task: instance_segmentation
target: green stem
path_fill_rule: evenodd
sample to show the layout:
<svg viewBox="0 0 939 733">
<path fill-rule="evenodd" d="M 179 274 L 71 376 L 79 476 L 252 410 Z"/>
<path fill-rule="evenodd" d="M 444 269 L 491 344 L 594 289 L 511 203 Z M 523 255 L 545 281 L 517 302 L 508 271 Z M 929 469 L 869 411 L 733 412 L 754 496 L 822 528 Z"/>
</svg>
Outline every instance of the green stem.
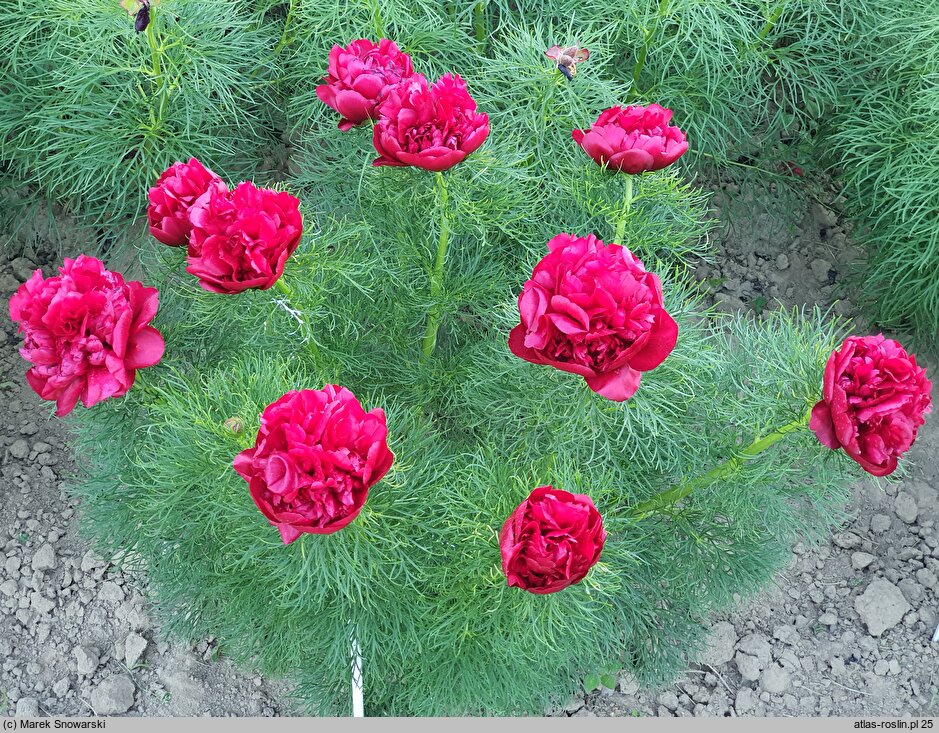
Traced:
<svg viewBox="0 0 939 733">
<path fill-rule="evenodd" d="M 716 480 L 726 478 L 732 475 L 748 460 L 753 458 L 791 433 L 807 426 L 811 412 L 785 425 L 773 432 L 757 440 L 738 454 L 699 477 L 693 478 L 654 496 L 630 509 L 627 515 L 640 519 L 658 511 L 672 506 L 686 497 L 700 486 L 708 485 Z"/>
<path fill-rule="evenodd" d="M 307 350 L 312 358 L 316 360 L 319 355 L 318 347 L 313 337 L 312 328 L 307 315 L 292 302 L 294 294 L 293 291 L 285 281 L 283 275 L 275 281 L 275 288 L 284 295 L 290 307 L 298 312 L 303 313 L 303 318 L 301 321 L 301 329 L 304 333 L 304 337 Z"/>
<path fill-rule="evenodd" d="M 282 276 L 275 281 L 275 287 L 286 296 L 289 297 L 288 298 L 292 296 L 292 291 L 289 286 L 285 282 L 283 276 Z"/>
<path fill-rule="evenodd" d="M 147 39 L 151 54 L 151 71 L 154 81 L 155 88 L 158 92 L 159 96 L 156 119 L 162 121 L 168 97 L 168 89 L 163 77 L 162 62 L 162 48 L 157 34 L 156 27 L 158 14 L 156 9 L 152 3 L 150 9 L 150 21 L 146 30 Z"/>
<path fill-rule="evenodd" d="M 369 5 L 372 16 L 372 23 L 377 40 L 384 37 L 384 32 L 383 21 L 379 7 L 378 0 L 370 0 Z"/>
<path fill-rule="evenodd" d="M 613 243 L 622 245 L 625 232 L 625 227 L 631 211 L 633 196 L 633 175 L 627 173 L 626 178 L 626 184 L 624 198 L 624 209 L 622 215 L 617 218 Z"/>
<path fill-rule="evenodd" d="M 278 55 L 283 48 L 288 44 L 288 32 L 291 24 L 291 20 L 295 9 L 295 0 L 290 0 L 281 36 L 274 50 L 274 56 Z"/>
<path fill-rule="evenodd" d="M 640 96 L 639 80 L 648 56 L 652 39 L 655 37 L 659 23 L 666 14 L 669 0 L 659 0 L 657 12 L 651 27 L 643 30 L 643 44 L 637 56 L 637 60 L 633 70 L 631 87 L 628 96 L 628 101 L 632 101 Z"/>
<path fill-rule="evenodd" d="M 486 37 L 487 39 L 486 14 L 487 4 L 486 0 L 480 0 L 474 5 L 473 12 L 473 23 L 474 31 L 480 54 L 486 55 Z"/>
<path fill-rule="evenodd" d="M 765 23 L 759 34 L 759 39 L 764 40 L 772 30 L 781 16 L 785 6 L 785 0 L 784 0 L 778 4 Z"/>
<path fill-rule="evenodd" d="M 444 174 L 440 172 L 436 173 L 439 196 L 440 226 L 436 259 L 430 280 L 430 291 L 431 297 L 434 301 L 430 311 L 424 337 L 422 350 L 425 357 L 431 357 L 436 344 L 437 334 L 441 317 L 441 308 L 437 301 L 441 292 L 447 251 L 449 240 L 448 197 L 447 182 Z"/>
</svg>

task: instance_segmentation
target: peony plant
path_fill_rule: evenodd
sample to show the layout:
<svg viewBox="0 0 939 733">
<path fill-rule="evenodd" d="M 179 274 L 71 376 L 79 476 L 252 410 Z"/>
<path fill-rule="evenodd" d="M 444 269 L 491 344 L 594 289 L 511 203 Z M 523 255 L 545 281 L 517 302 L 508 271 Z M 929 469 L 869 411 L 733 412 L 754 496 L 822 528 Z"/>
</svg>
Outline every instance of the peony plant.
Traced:
<svg viewBox="0 0 939 733">
<path fill-rule="evenodd" d="M 536 714 L 565 701 L 585 672 L 622 666 L 648 684 L 664 681 L 694 657 L 708 614 L 768 582 L 795 540 L 833 528 L 859 468 L 880 475 L 895 469 L 930 407 L 929 380 L 900 345 L 881 337 L 853 336 L 818 313 L 774 313 L 763 320 L 715 319 L 702 309 L 676 264 L 705 233 L 700 196 L 681 182 L 677 165 L 688 144 L 664 107 L 607 110 L 579 140 L 600 165 L 588 164 L 570 138 L 575 124 L 594 115 L 568 93 L 587 73 L 566 81 L 539 52 L 541 108 L 526 110 L 539 134 L 530 139 L 498 126 L 505 109 L 492 97 L 476 100 L 455 70 L 431 84 L 381 40 L 338 46 L 326 64 L 326 106 L 342 115 L 341 130 L 373 118 L 374 166 L 361 135 L 318 125 L 287 193 L 246 182 L 231 188 L 193 159 L 155 177 L 151 239 L 141 249 L 141 268 L 160 288 L 160 336 L 152 326 L 157 294 L 87 261 L 48 281 L 38 273 L 11 302 L 11 315 L 23 324 L 26 355 L 51 385 L 28 378 L 45 399 L 89 397 L 74 417 L 87 467 L 81 493 L 89 522 L 109 550 L 143 560 L 171 627 L 191 637 L 214 633 L 234 656 L 273 674 L 290 674 L 309 710 L 326 715 L 350 711 L 353 668 L 360 669 L 368 714 Z M 542 167 L 569 170 L 563 185 L 547 185 Z M 102 362 L 115 382 L 99 393 Z M 146 367 L 147 383 L 133 387 L 134 370 Z"/>
</svg>

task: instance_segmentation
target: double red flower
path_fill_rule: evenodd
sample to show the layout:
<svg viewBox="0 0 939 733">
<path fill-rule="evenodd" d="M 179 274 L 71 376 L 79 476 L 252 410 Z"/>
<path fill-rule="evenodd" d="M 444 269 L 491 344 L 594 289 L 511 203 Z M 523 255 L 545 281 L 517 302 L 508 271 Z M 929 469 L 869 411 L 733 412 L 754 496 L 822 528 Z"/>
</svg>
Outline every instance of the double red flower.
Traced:
<svg viewBox="0 0 939 733">
<path fill-rule="evenodd" d="M 908 354 L 896 341 L 879 336 L 848 337 L 840 349 L 831 354 L 824 373 L 823 397 L 813 408 L 809 425 L 823 444 L 832 449 L 842 449 L 867 472 L 877 476 L 886 476 L 896 470 L 898 459 L 912 446 L 925 415 L 931 411 L 931 384 L 913 355 Z"/>
<path fill-rule="evenodd" d="M 673 112 L 656 104 L 645 106 L 612 107 L 602 112 L 588 130 L 573 129 L 572 134 L 575 141 L 596 163 L 618 171 L 634 174 L 661 169 L 676 161 L 689 147 L 684 134 L 679 128 L 669 124 Z"/>
<path fill-rule="evenodd" d="M 34 365 L 25 373 L 28 383 L 41 398 L 56 401 L 58 416 L 68 415 L 80 399 L 85 407 L 90 407 L 106 399 L 124 395 L 134 383 L 136 370 L 158 364 L 164 352 L 164 341 L 158 330 L 149 325 L 158 308 L 158 291 L 135 281 L 126 282 L 119 273 L 109 271 L 95 257 L 80 255 L 75 259 L 66 259 L 57 276 L 44 278 L 39 269 L 10 299 L 10 315 L 25 336 L 21 355 Z"/>
<path fill-rule="evenodd" d="M 601 516 L 588 496 L 581 494 L 576 495 L 547 486 L 535 489 L 513 512 L 503 525 L 499 538 L 503 570 L 509 586 L 517 587 L 535 594 L 546 594 L 559 591 L 582 580 L 599 558 L 606 538 Z"/>
<path fill-rule="evenodd" d="M 227 187 L 220 177 L 207 168 L 195 158 L 191 158 L 188 163 L 176 162 L 160 175 L 154 186 L 149 189 L 148 197 L 149 201 L 147 214 L 150 233 L 159 241 L 170 246 L 183 246 L 188 243 L 191 229 L 190 210 L 195 201 L 211 189 L 220 192 L 226 191 Z"/>
<path fill-rule="evenodd" d="M 176 163 L 164 172 L 149 193 L 148 219 L 151 233 L 160 241 L 172 245 L 188 244 L 187 271 L 199 278 L 200 286 L 211 292 L 233 294 L 249 289 L 271 288 L 282 274 L 286 261 L 298 246 L 302 235 L 302 220 L 297 199 L 288 193 L 257 187 L 251 182 L 243 182 L 230 191 L 220 178 L 193 158 L 186 164 Z"/>
<path fill-rule="evenodd" d="M 299 201 L 289 193 L 257 188 L 252 182 L 242 182 L 232 191 L 209 190 L 193 205 L 190 215 L 192 227 L 188 249 L 187 271 L 199 278 L 200 286 L 211 292 L 233 294 L 252 288 L 265 289 L 271 288 L 282 274 L 287 260 L 297 247 L 302 236 L 302 218 L 299 212 Z"/>
<path fill-rule="evenodd" d="M 379 109 L 379 119 L 374 128 L 373 143 L 379 156 L 372 164 L 378 166 L 413 166 L 432 171 L 444 171 L 459 163 L 482 145 L 489 133 L 488 115 L 476 111 L 476 102 L 468 93 L 464 80 L 458 75 L 445 75 L 430 87 L 422 75 L 417 74 L 389 90 Z"/>
<path fill-rule="evenodd" d="M 376 44 L 366 39 L 356 39 L 346 47 L 334 46 L 329 57 L 327 77 L 316 90 L 319 99 L 341 114 L 340 129 L 346 130 L 369 119 L 377 120 L 373 132 L 373 143 L 379 157 L 372 162 L 376 166 L 412 166 L 435 172 L 445 171 L 462 161 L 482 145 L 489 133 L 488 115 L 477 112 L 477 106 L 459 75 L 447 74 L 431 86 L 421 74 L 414 74 L 410 57 L 400 51 L 393 41 L 382 39 Z"/>
<path fill-rule="evenodd" d="M 251 495 L 259 509 L 279 531 L 285 544 L 291 543 L 303 533 L 328 534 L 345 527 L 358 515 L 367 498 L 369 489 L 384 476 L 395 458 L 387 445 L 387 429 L 384 411 L 378 408 L 366 413 L 351 391 L 343 387 L 328 384 L 323 390 L 290 391 L 264 410 L 254 448 L 239 453 L 234 462 L 234 469 L 248 482 Z"/>
<path fill-rule="evenodd" d="M 664 308 L 661 283 L 657 275 L 646 271 L 640 261 L 627 249 L 617 244 L 605 244 L 592 235 L 582 238 L 561 233 L 548 242 L 549 253 L 537 264 L 518 299 L 520 322 L 511 332 L 508 343 L 512 353 L 525 360 L 581 375 L 592 390 L 611 400 L 624 401 L 638 390 L 642 372 L 655 368 L 670 354 L 677 341 L 678 326 Z"/>
<path fill-rule="evenodd" d="M 338 128 L 344 132 L 377 116 L 377 108 L 389 88 L 413 74 L 412 62 L 409 56 L 401 51 L 394 42 L 388 39 L 380 39 L 377 44 L 367 39 L 356 39 L 343 48 L 335 44 L 329 54 L 328 71 L 323 84 L 316 87 L 316 94 L 321 101 L 341 115 Z"/>
</svg>

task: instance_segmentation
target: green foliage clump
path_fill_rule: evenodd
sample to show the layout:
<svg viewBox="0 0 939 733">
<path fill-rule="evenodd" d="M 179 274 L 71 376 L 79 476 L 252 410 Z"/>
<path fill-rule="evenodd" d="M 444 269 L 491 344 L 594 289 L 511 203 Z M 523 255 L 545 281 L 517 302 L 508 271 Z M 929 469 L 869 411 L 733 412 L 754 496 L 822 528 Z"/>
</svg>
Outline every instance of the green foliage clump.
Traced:
<svg viewBox="0 0 939 733">
<path fill-rule="evenodd" d="M 297 696 L 312 712 L 348 713 L 351 638 L 363 648 L 366 708 L 370 714 L 540 713 L 569 696 L 585 673 L 626 667 L 646 683 L 665 682 L 698 649 L 709 614 L 768 581 L 797 537 L 821 537 L 841 516 L 847 464 L 802 428 L 760 456 L 716 477 L 711 471 L 783 425 L 805 421 L 840 331 L 818 314 L 776 313 L 759 323 L 740 318 L 717 319 L 701 309 L 683 274 L 687 261 L 708 255 L 703 196 L 673 169 L 638 177 L 631 207 L 624 205 L 625 178 L 600 171 L 570 139 L 571 128 L 588 126 L 605 107 L 637 99 L 673 105 L 695 148 L 718 160 L 733 159 L 756 132 L 771 140 L 814 116 L 831 94 L 830 85 L 795 75 L 823 45 L 827 3 L 709 0 L 628 4 L 614 13 L 601 0 L 455 3 L 391 0 L 338 3 L 161 2 L 155 6 L 159 74 L 147 40 L 129 34 L 129 18 L 104 0 L 17 6 L 13 28 L 3 27 L 4 67 L 3 157 L 25 176 L 101 218 L 139 210 L 146 187 L 166 163 L 196 155 L 234 182 L 283 125 L 293 130 L 286 186 L 302 200 L 306 235 L 286 267 L 283 289 L 224 296 L 203 292 L 183 269 L 184 252 L 146 240 L 138 250 L 144 279 L 162 292 L 157 321 L 168 347 L 161 365 L 142 371 L 128 396 L 75 416 L 85 524 L 111 551 L 146 569 L 167 627 L 191 639 L 213 633 L 231 656 L 297 682 Z M 552 236 L 563 231 L 609 239 L 622 221 L 626 245 L 664 278 L 667 307 L 681 326 L 677 347 L 627 403 L 612 403 L 590 392 L 577 377 L 521 361 L 509 353 L 505 339 L 517 319 L 515 297 Z M 257 509 L 231 463 L 237 453 L 252 444 L 262 409 L 289 389 L 320 388 L 326 383 L 344 384 L 367 406 L 386 409 L 395 464 L 352 524 L 332 536 L 305 535 L 287 547 Z M 313 92 L 333 43 L 381 35 L 395 39 L 428 77 L 458 70 L 492 125 L 487 144 L 449 173 L 445 203 L 432 175 L 415 169 L 373 169 L 368 125 L 343 134 Z M 496 535 L 508 514 L 537 485 L 548 484 L 592 496 L 610 534 L 600 562 L 582 583 L 545 597 L 506 587 Z M 592 51 L 570 83 L 543 56 L 549 45 L 577 41 Z M 677 505 L 647 516 L 634 508 L 663 491 L 697 480 L 696 490 Z M 450 249 L 439 297 L 431 297 L 432 268 L 443 220 L 450 230 Z M 429 311 L 442 317 L 435 351 L 424 357 L 421 342 Z M 14 109 L 33 83 L 42 102 L 32 113 Z M 84 154 L 71 137 L 75 120 L 86 125 Z"/>
<path fill-rule="evenodd" d="M 52 0 L 40 2 L 6 0 L 0 36 L 0 156 L 26 183 L 33 183 L 52 198 L 69 202 L 72 211 L 116 227 L 145 210 L 147 188 L 170 163 L 192 156 L 235 173 L 257 171 L 273 145 L 277 105 L 272 103 L 270 82 L 276 75 L 276 28 L 249 4 L 227 0 L 196 2 L 165 0 L 152 3 L 150 25 L 144 33 L 134 33 L 134 18 L 115 0 Z"/>
<path fill-rule="evenodd" d="M 141 254 L 150 283 L 161 286 L 162 304 L 158 320 L 169 348 L 162 364 L 141 374 L 129 396 L 78 416 L 78 452 L 87 462 L 80 491 L 88 526 L 115 552 L 145 567 L 168 627 L 190 639 L 213 633 L 229 654 L 270 674 L 291 676 L 300 702 L 320 715 L 349 713 L 351 636 L 362 646 L 367 712 L 398 715 L 539 713 L 563 700 L 594 670 L 628 668 L 646 683 L 664 682 L 698 649 L 710 613 L 766 582 L 784 561 L 795 537 L 818 537 L 839 520 L 845 485 L 844 457 L 829 454 L 806 429 L 718 481 L 706 482 L 678 506 L 645 518 L 629 513 L 639 502 L 718 466 L 756 438 L 805 415 L 817 394 L 825 361 L 840 334 L 819 315 L 777 314 L 764 323 L 707 318 L 666 258 L 700 236 L 700 198 L 668 172 L 644 175 L 627 224 L 629 243 L 665 276 L 666 306 L 680 324 L 679 344 L 662 366 L 644 375 L 639 393 L 626 403 L 612 403 L 590 392 L 579 378 L 519 360 L 506 349 L 507 330 L 518 320 L 513 297 L 545 246 L 535 246 L 536 224 L 520 222 L 521 239 L 513 240 L 503 217 L 519 204 L 510 185 L 516 167 L 499 159 L 499 137 L 448 174 L 453 235 L 442 299 L 443 326 L 432 357 L 421 356 L 421 335 L 430 308 L 428 274 L 438 223 L 433 176 L 416 170 L 362 169 L 363 135 L 335 133 L 337 201 L 312 176 L 294 189 L 304 203 L 308 232 L 284 274 L 286 289 L 221 296 L 202 292 L 181 269 L 182 252 L 152 244 Z M 305 535 L 286 548 L 256 508 L 230 462 L 253 441 L 261 410 L 289 389 L 322 387 L 323 383 L 343 383 L 367 406 L 386 409 L 395 464 L 352 524 L 332 536 Z M 592 496 L 610 533 L 601 560 L 583 582 L 551 596 L 537 596 L 506 586 L 496 537 L 504 519 L 532 488 L 547 483 Z M 559 224 L 610 230 L 585 202 L 619 181 L 593 167 L 574 186 L 583 197 L 555 187 L 542 192 Z M 232 416 L 244 421 L 243 433 L 225 425 Z"/>
<path fill-rule="evenodd" d="M 939 53 L 935 40 L 939 31 L 939 3 L 904 4 L 904 13 L 897 13 L 893 7 L 880 6 L 871 19 L 872 31 L 864 36 L 851 63 L 855 71 L 829 137 L 835 162 L 842 167 L 849 211 L 858 223 L 860 236 L 871 256 L 863 277 L 863 294 L 874 315 L 884 326 L 915 331 L 924 347 L 939 348 L 939 143 L 939 86 Z"/>
</svg>

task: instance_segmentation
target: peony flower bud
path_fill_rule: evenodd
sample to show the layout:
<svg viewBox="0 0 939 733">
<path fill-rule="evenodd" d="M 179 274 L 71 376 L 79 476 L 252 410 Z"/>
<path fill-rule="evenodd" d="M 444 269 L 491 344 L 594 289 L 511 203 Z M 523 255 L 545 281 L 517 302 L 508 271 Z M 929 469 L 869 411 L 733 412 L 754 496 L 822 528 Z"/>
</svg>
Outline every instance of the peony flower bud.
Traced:
<svg viewBox="0 0 939 733">
<path fill-rule="evenodd" d="M 235 434 L 240 434 L 244 431 L 245 425 L 244 420 L 236 415 L 225 420 L 224 425 L 229 431 Z"/>
</svg>

